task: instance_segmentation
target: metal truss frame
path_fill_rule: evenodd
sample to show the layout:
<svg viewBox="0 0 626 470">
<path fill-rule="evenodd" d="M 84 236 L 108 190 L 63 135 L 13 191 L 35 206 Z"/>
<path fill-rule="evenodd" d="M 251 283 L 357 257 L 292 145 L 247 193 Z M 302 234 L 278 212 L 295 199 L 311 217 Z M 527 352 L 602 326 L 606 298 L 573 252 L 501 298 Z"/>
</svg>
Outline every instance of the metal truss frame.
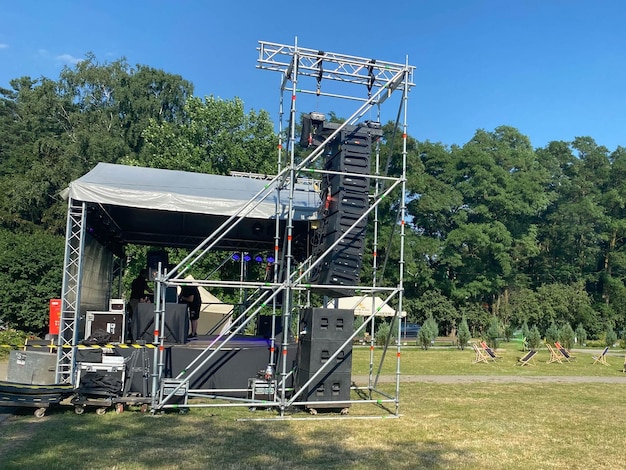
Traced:
<svg viewBox="0 0 626 470">
<path fill-rule="evenodd" d="M 86 203 L 74 200 L 70 198 L 68 202 L 68 212 L 66 230 L 66 243 L 65 247 L 61 310 L 58 340 L 57 345 L 57 365 L 55 377 L 56 383 L 73 383 L 75 368 L 74 354 L 78 340 L 78 329 L 80 310 L 80 299 L 82 272 L 82 263 L 85 239 Z"/>
<path fill-rule="evenodd" d="M 408 91 L 413 85 L 414 67 L 407 65 L 301 48 L 296 45 L 292 46 L 260 41 L 257 68 L 282 73 L 279 115 L 278 175 L 267 182 L 265 197 L 272 191 L 288 191 L 290 195 L 286 237 L 281 239 L 277 222 L 276 228 L 275 259 L 278 264 L 280 251 L 283 255 L 283 282 L 275 275 L 274 282 L 250 282 L 194 281 L 203 287 L 220 286 L 234 286 L 255 289 L 258 294 L 247 309 L 232 321 L 238 326 L 227 335 L 220 335 L 175 379 L 162 379 L 159 365 L 153 374 L 152 411 L 170 408 L 180 408 L 180 404 L 171 403 L 176 396 L 185 395 L 185 407 L 240 406 L 274 408 L 280 411 L 280 418 L 292 406 L 315 407 L 321 403 L 299 400 L 300 392 L 287 387 L 287 382 L 293 373 L 287 367 L 288 327 L 293 307 L 289 302 L 294 292 L 307 292 L 316 287 L 325 287 L 308 283 L 308 277 L 316 265 L 350 233 L 350 229 L 316 259 L 310 259 L 299 266 L 294 266 L 291 245 L 293 185 L 301 175 L 316 176 L 325 173 L 338 173 L 316 169 L 314 163 L 323 155 L 324 147 L 348 125 L 355 124 L 374 106 L 380 107 L 397 89 L 402 92 L 403 128 L 402 173 L 400 177 L 388 177 L 380 174 L 380 157 L 378 148 L 376 155 L 376 174 L 368 176 L 376 181 L 373 201 L 366 213 L 353 224 L 352 229 L 372 212 L 376 232 L 378 228 L 378 204 L 398 188 L 401 192 L 400 222 L 399 284 L 394 287 L 377 287 L 375 278 L 372 286 L 357 286 L 360 293 L 385 293 L 384 305 L 397 298 L 398 312 L 402 311 L 404 257 L 404 231 L 406 180 L 406 128 Z M 275 392 L 275 400 L 235 399 L 224 394 L 235 391 L 242 392 L 247 390 L 191 390 L 189 385 L 196 372 L 208 363 L 268 305 L 273 305 L 274 321 L 279 317 L 283 322 L 283 334 L 280 353 L 275 350 L 274 333 L 271 339 L 269 367 L 282 366 L 271 386 Z M 295 121 L 297 92 L 362 101 L 362 105 L 314 150 L 299 163 L 295 162 Z M 372 330 L 370 349 L 370 374 L 365 399 L 332 402 L 324 401 L 322 405 L 335 405 L 340 408 L 351 403 L 394 404 L 393 416 L 399 417 L 400 341 L 397 341 L 396 391 L 394 395 L 380 391 L 377 387 L 383 360 L 390 344 L 389 336 L 375 375 L 374 358 L 374 312 L 331 356 L 325 365 L 313 374 L 302 388 L 306 387 L 322 374 L 344 348 L 369 326 Z M 159 277 L 158 282 L 164 286 L 158 292 L 165 293 L 165 287 L 189 284 L 182 279 L 182 274 L 215 245 L 224 233 L 234 228 L 263 194 L 258 194 L 241 211 L 230 218 L 170 272 Z M 367 87 L 367 98 L 323 92 L 320 86 L 322 79 Z M 283 154 L 284 94 L 290 94 L 288 141 L 288 155 Z M 164 364 L 163 339 L 155 331 L 155 364 Z M 186 397 L 220 399 L 225 401 L 217 404 L 187 402 Z M 302 77 L 317 79 L 316 89 L 307 89 L 298 79 Z M 276 315 L 276 296 L 285 293 L 281 318 Z M 157 318 L 163 322 L 164 298 L 157 298 Z M 378 238 L 374 235 L 374 265 L 377 261 L 376 253 Z M 397 325 L 399 339 L 400 321 Z M 276 330 L 273 321 L 272 334 Z"/>
</svg>

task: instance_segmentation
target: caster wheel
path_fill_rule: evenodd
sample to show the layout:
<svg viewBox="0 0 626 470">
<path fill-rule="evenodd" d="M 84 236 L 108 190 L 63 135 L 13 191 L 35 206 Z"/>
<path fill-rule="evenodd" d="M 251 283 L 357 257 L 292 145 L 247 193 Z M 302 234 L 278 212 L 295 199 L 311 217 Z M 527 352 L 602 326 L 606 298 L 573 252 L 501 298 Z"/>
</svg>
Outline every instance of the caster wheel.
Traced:
<svg viewBox="0 0 626 470">
<path fill-rule="evenodd" d="M 75 414 L 80 415 L 82 415 L 84 413 L 85 409 L 83 406 L 75 406 L 74 409 Z"/>
<path fill-rule="evenodd" d="M 45 416 L 46 410 L 45 408 L 39 408 L 34 411 L 34 416 L 38 418 L 41 418 Z"/>
<path fill-rule="evenodd" d="M 124 405 L 123 403 L 120 403 L 116 404 L 116 413 L 119 414 L 123 413 L 124 409 Z"/>
<path fill-rule="evenodd" d="M 100 407 L 102 408 L 97 408 L 96 410 L 96 414 L 99 415 L 104 415 L 106 412 L 106 408 Z"/>
</svg>

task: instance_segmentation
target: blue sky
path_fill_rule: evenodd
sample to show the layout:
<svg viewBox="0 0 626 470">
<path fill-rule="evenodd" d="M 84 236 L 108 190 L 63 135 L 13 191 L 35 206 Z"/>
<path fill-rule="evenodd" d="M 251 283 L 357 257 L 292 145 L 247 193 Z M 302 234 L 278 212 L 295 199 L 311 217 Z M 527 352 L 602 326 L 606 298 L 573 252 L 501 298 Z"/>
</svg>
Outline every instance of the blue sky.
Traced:
<svg viewBox="0 0 626 470">
<path fill-rule="evenodd" d="M 553 140 L 571 141 L 577 136 L 589 136 L 612 151 L 619 145 L 626 146 L 626 2 L 615 0 L 403 0 L 388 2 L 364 0 L 352 2 L 318 0 L 311 2 L 275 1 L 218 2 L 197 0 L 90 0 L 25 0 L 5 3 L 0 16 L 0 87 L 8 87 L 10 79 L 23 76 L 56 78 L 64 65 L 71 65 L 92 51 L 101 63 L 125 57 L 130 65 L 143 64 L 182 76 L 194 84 L 196 96 L 211 95 L 225 99 L 242 98 L 247 109 L 266 109 L 276 123 L 278 116 L 280 74 L 256 69 L 258 40 L 291 45 L 296 41 L 302 47 L 400 63 L 407 59 L 416 70 L 408 105 L 408 133 L 419 140 L 464 145 L 478 128 L 491 131 L 500 125 L 511 125 L 530 138 L 533 147 L 541 147 Z M 346 118 L 359 104 L 326 98 L 299 104 L 299 111 L 333 111 Z M 395 120 L 397 106 L 383 109 L 382 121 Z"/>
</svg>

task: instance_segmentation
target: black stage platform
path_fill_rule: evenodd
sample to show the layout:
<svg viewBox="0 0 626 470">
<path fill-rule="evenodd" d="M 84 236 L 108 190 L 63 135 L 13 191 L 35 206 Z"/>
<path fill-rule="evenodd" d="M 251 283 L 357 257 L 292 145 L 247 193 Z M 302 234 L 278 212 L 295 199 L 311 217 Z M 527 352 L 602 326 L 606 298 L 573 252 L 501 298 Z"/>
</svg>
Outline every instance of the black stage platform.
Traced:
<svg viewBox="0 0 626 470">
<path fill-rule="evenodd" d="M 202 359 L 206 358 L 224 342 L 225 337 L 217 341 L 218 336 L 204 336 L 188 341 L 184 344 L 164 343 L 165 371 L 164 378 L 175 378 L 184 372 L 181 377 L 192 376 L 188 389 L 236 389 L 247 390 L 249 378 L 258 378 L 259 373 L 265 371 L 270 359 L 270 340 L 262 336 L 237 335 L 222 346 L 207 363 L 200 367 L 201 360 L 196 365 L 189 367 L 192 362 L 202 354 Z M 134 344 L 78 345 L 77 362 L 102 362 L 102 354 L 122 356 L 126 358 L 126 380 L 130 382 L 126 388 L 127 393 L 145 396 L 151 393 L 154 354 L 156 350 L 149 341 Z M 296 361 L 298 344 L 290 343 L 287 349 L 287 370 L 291 371 Z M 281 371 L 281 343 L 275 342 L 274 362 L 278 362 L 276 370 Z M 41 351 L 44 346 L 29 344 L 25 349 L 33 351 Z M 237 397 L 246 396 L 245 392 L 231 392 L 218 394 Z M 47 341 L 45 347 L 49 349 L 56 347 Z M 212 348 L 205 352 L 207 347 Z"/>
<path fill-rule="evenodd" d="M 184 344 L 165 344 L 165 377 L 174 378 L 185 372 L 180 378 L 190 376 L 189 389 L 236 389 L 247 390 L 249 378 L 258 378 L 258 374 L 266 369 L 270 358 L 270 340 L 259 336 L 236 336 L 226 343 L 200 368 L 200 363 L 215 351 L 223 340 L 217 341 L 217 336 L 200 336 Z M 297 354 L 297 344 L 289 344 L 287 351 L 287 371 L 291 370 L 295 363 Z M 116 353 L 129 358 L 136 348 L 115 348 Z M 131 390 L 140 393 L 142 389 L 141 377 L 134 377 Z M 275 343 L 274 361 L 279 361 L 282 356 L 280 343 Z M 154 349 L 145 350 L 149 361 L 151 371 Z M 219 393 L 228 396 L 246 396 L 245 392 Z M 188 367 L 200 354 L 203 358 L 195 365 Z M 282 370 L 282 363 L 277 365 L 277 371 Z M 211 349 L 206 350 L 210 345 Z"/>
</svg>

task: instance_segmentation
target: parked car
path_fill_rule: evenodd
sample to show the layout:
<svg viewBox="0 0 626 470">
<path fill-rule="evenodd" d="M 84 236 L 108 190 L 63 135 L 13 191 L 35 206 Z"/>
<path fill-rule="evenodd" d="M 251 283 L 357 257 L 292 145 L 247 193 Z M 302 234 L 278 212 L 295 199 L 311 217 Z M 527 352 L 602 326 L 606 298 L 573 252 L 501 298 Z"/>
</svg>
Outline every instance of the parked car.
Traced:
<svg viewBox="0 0 626 470">
<path fill-rule="evenodd" d="M 414 323 L 401 322 L 401 336 L 402 338 L 413 337 L 417 337 L 418 333 L 421 328 L 421 325 Z"/>
</svg>

